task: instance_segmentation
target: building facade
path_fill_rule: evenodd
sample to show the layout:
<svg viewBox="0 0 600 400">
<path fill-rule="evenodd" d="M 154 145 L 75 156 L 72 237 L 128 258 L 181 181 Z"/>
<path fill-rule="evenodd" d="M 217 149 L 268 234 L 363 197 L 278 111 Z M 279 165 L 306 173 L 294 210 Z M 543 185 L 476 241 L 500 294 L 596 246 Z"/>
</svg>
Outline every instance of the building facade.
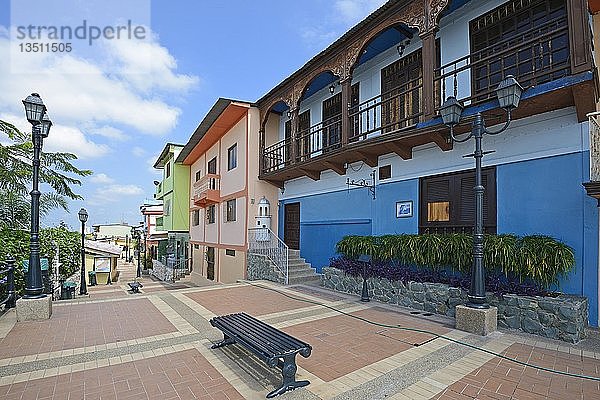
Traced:
<svg viewBox="0 0 600 400">
<path fill-rule="evenodd" d="M 259 110 L 250 103 L 220 98 L 214 105 L 202 121 L 178 156 L 176 162 L 188 168 L 190 172 L 188 180 L 189 195 L 188 200 L 190 235 L 190 243 L 189 252 L 192 264 L 192 282 L 203 277 L 223 283 L 230 283 L 246 277 L 246 254 L 248 247 L 248 229 L 254 226 L 260 198 L 265 197 L 276 203 L 278 189 L 271 184 L 258 180 L 259 168 L 259 156 L 258 135 L 260 119 Z"/>
<path fill-rule="evenodd" d="M 167 240 L 160 240 L 154 256 L 156 260 L 166 265 L 171 264 L 187 263 L 189 259 L 188 249 L 189 237 L 189 220 L 188 216 L 189 190 L 189 166 L 174 162 L 184 145 L 167 143 L 155 163 L 154 168 L 163 170 L 163 178 L 156 186 L 155 199 L 162 202 L 162 216 L 156 218 L 155 227 L 156 231 L 167 231 Z"/>
<path fill-rule="evenodd" d="M 143 223 L 145 235 L 144 240 L 146 250 L 146 254 L 150 254 L 153 260 L 157 258 L 159 242 L 168 240 L 168 231 L 157 229 L 157 219 L 161 218 L 163 214 L 163 207 L 161 202 L 156 200 L 145 200 L 144 203 L 140 207 L 140 212 L 143 218 Z"/>
<path fill-rule="evenodd" d="M 375 235 L 403 233 L 472 232 L 474 220 L 474 162 L 472 141 L 457 143 L 450 140 L 448 128 L 440 121 L 439 108 L 446 97 L 454 96 L 464 105 L 463 122 L 455 130 L 460 136 L 471 129 L 469 123 L 477 113 L 482 113 L 489 127 L 502 126 L 505 117 L 495 97 L 495 89 L 506 76 L 514 75 L 525 90 L 509 129 L 499 136 L 484 136 L 484 151 L 495 151 L 484 156 L 484 229 L 489 233 L 527 235 L 550 235 L 575 249 L 576 269 L 561 280 L 560 291 L 589 297 L 589 324 L 598 326 L 598 211 L 595 199 L 588 197 L 582 184 L 590 180 L 590 149 L 586 114 L 595 110 L 598 86 L 592 54 L 588 4 L 581 0 L 461 0 L 457 1 L 431 0 L 424 1 L 389 1 L 257 101 L 260 112 L 260 179 L 280 187 L 278 221 L 280 237 L 319 270 L 335 255 L 335 245 L 345 234 Z"/>
</svg>

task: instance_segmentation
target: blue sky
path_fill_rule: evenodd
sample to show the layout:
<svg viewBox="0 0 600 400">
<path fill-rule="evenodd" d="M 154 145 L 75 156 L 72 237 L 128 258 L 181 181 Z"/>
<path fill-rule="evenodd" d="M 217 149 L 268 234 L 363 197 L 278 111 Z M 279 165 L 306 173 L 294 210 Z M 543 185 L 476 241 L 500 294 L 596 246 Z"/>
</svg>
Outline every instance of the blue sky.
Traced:
<svg viewBox="0 0 600 400">
<path fill-rule="evenodd" d="M 185 143 L 197 125 L 219 96 L 252 101 L 256 100 L 385 1 L 381 0 L 228 1 L 168 0 L 135 0 L 137 9 L 124 9 L 120 4 L 113 7 L 100 0 L 83 0 L 27 1 L 13 0 L 20 8 L 26 6 L 39 9 L 45 4 L 52 4 L 52 14 L 37 15 L 36 24 L 59 24 L 58 19 L 68 16 L 70 24 L 83 18 L 75 5 L 102 5 L 106 11 L 104 18 L 122 21 L 135 17 L 149 25 L 151 32 L 142 46 L 130 46 L 122 40 L 103 46 L 78 47 L 68 54 L 25 54 L 23 60 L 13 55 L 10 65 L 0 62 L 0 119 L 8 120 L 24 130 L 30 128 L 23 116 L 21 101 L 30 92 L 40 92 L 55 125 L 44 145 L 46 149 L 72 152 L 78 155 L 77 166 L 95 171 L 77 190 L 86 200 L 71 202 L 70 213 L 56 212 L 42 221 L 47 226 L 63 220 L 74 227 L 78 226 L 76 211 L 82 206 L 88 209 L 91 224 L 123 221 L 134 224 L 141 220 L 139 206 L 144 198 L 151 198 L 154 191 L 153 181 L 161 177 L 152 168 L 153 161 L 167 142 Z M 11 0 L 0 0 L 0 59 L 9 59 L 11 46 L 17 45 L 9 30 L 25 22 L 16 20 L 17 11 L 24 11 L 25 18 L 36 19 L 25 9 L 12 8 L 13 18 L 11 25 Z"/>
</svg>

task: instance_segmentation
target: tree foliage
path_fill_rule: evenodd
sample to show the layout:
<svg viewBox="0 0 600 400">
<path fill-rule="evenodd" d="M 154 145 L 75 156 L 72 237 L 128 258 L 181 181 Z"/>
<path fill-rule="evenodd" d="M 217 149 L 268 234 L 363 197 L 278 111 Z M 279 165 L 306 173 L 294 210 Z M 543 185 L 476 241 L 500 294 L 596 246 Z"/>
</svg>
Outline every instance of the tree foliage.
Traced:
<svg viewBox="0 0 600 400">
<path fill-rule="evenodd" d="M 62 276 L 67 277 L 71 276 L 79 269 L 81 261 L 81 237 L 79 232 L 72 232 L 61 226 L 61 227 L 47 228 L 40 230 L 40 257 L 48 259 L 50 266 L 58 250 L 60 267 L 59 272 Z M 23 261 L 29 260 L 30 246 L 30 233 L 25 230 L 21 230 L 2 228 L 0 231 L 0 262 L 4 262 L 9 255 L 16 259 L 15 282 L 17 293 L 22 293 L 25 286 L 23 268 Z M 51 276 L 55 272 L 51 270 L 50 272 Z"/>
<path fill-rule="evenodd" d="M 32 175 L 33 146 L 30 135 L 21 132 L 13 125 L 4 121 L 0 120 L 0 132 L 4 133 L 10 140 L 10 144 L 0 144 L 0 227 L 4 227 L 16 229 L 25 229 L 29 226 L 30 208 L 29 189 L 31 185 Z M 40 199 L 40 213 L 42 217 L 55 208 L 68 210 L 68 199 L 78 200 L 83 198 L 73 191 L 73 186 L 79 186 L 82 182 L 77 178 L 91 175 L 92 171 L 78 168 L 71 163 L 78 158 L 73 153 L 57 152 L 41 152 L 40 176 L 40 183 L 46 183 L 52 191 L 43 193 Z"/>
</svg>

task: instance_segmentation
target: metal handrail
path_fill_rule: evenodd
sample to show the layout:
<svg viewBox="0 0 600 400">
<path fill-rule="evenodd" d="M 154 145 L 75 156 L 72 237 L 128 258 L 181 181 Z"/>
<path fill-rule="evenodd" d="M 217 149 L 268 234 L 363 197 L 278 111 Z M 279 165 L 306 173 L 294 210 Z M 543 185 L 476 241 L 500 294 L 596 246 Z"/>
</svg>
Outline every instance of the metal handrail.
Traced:
<svg viewBox="0 0 600 400">
<path fill-rule="evenodd" d="M 260 227 L 258 228 L 250 228 L 248 231 L 248 242 L 249 246 L 248 251 L 251 254 L 266 256 L 284 276 L 284 282 L 286 286 L 289 282 L 289 247 L 270 229 L 266 227 Z"/>
<path fill-rule="evenodd" d="M 185 275 L 185 272 L 182 275 L 181 271 L 187 271 L 188 270 L 187 263 L 191 258 L 187 258 L 179 261 L 172 266 L 172 281 L 173 283 L 179 278 L 183 275 Z M 179 267 L 183 264 L 185 264 L 185 268 L 183 268 Z"/>
<path fill-rule="evenodd" d="M 0 305 L 5 305 L 5 309 L 15 308 L 16 304 L 16 297 L 14 275 L 15 269 L 15 265 L 16 261 L 13 257 L 9 255 L 5 261 L 6 267 L 0 271 L 0 275 L 7 274 L 4 278 L 0 280 L 0 283 L 7 285 L 7 294 L 5 298 L 1 302 L 0 300 Z"/>
</svg>

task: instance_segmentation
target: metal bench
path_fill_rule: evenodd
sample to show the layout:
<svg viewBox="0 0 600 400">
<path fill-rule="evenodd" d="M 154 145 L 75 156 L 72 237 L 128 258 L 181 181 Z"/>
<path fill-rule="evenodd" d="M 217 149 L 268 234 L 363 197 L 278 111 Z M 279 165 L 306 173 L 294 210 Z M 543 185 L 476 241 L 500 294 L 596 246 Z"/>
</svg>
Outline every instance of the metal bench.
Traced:
<svg viewBox="0 0 600 400">
<path fill-rule="evenodd" d="M 253 353 L 265 362 L 269 367 L 277 367 L 281 370 L 283 381 L 281 386 L 268 394 L 266 398 L 271 398 L 299 387 L 307 386 L 310 382 L 306 380 L 302 381 L 296 381 L 295 376 L 297 369 L 295 358 L 298 352 L 305 358 L 310 356 L 312 350 L 311 346 L 245 313 L 237 313 L 228 315 L 215 317 L 210 320 L 212 326 L 222 331 L 225 339 L 211 347 L 214 349 L 231 344 L 238 343 Z"/>
<path fill-rule="evenodd" d="M 135 281 L 133 282 L 129 282 L 128 285 L 132 291 L 132 293 L 140 293 L 140 288 L 144 286 L 139 282 L 135 282 Z"/>
</svg>

